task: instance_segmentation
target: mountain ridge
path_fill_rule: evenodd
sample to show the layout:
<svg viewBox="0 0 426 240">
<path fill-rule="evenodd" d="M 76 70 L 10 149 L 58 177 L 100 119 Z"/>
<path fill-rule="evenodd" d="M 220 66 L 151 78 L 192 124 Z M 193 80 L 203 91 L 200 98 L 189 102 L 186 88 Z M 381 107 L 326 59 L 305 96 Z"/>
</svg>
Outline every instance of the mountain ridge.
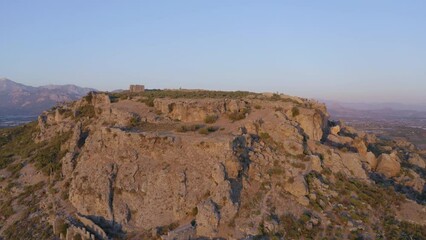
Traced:
<svg viewBox="0 0 426 240">
<path fill-rule="evenodd" d="M 95 91 L 95 89 L 89 88 L 85 88 L 70 84 L 66 85 L 49 85 L 37 87 L 25 85 L 20 83 L 15 82 L 7 78 L 0 78 L 0 115 L 36 115 L 41 114 L 41 112 L 50 108 L 61 102 L 67 102 L 79 99 L 91 91 Z"/>
</svg>

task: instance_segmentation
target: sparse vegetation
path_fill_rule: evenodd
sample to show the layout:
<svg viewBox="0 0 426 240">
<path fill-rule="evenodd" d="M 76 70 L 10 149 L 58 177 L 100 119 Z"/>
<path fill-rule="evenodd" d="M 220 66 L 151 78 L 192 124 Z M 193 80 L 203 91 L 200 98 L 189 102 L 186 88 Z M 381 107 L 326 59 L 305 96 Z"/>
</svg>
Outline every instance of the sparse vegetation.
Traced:
<svg viewBox="0 0 426 240">
<path fill-rule="evenodd" d="M 283 108 L 281 107 L 276 107 L 273 109 L 277 112 L 282 112 L 283 110 Z"/>
<path fill-rule="evenodd" d="M 10 201 L 7 201 L 0 206 L 0 216 L 1 216 L 5 218 L 7 218 L 13 215 L 16 212 L 13 209 L 12 204 L 12 200 L 8 200 Z"/>
<path fill-rule="evenodd" d="M 83 98 L 86 100 L 88 104 L 92 104 L 93 96 L 93 95 L 94 94 L 90 93 L 88 94 Z"/>
<path fill-rule="evenodd" d="M 19 173 L 20 171 L 24 166 L 24 164 L 19 162 L 20 163 L 12 164 L 8 165 L 7 170 L 11 173 L 12 177 L 11 175 L 12 178 L 17 178 L 19 177 Z"/>
<path fill-rule="evenodd" d="M 228 118 L 232 121 L 238 121 L 246 118 L 246 114 L 247 114 L 251 111 L 247 108 L 244 108 L 239 111 L 235 111 L 231 113 L 228 114 Z"/>
<path fill-rule="evenodd" d="M 77 110 L 77 118 L 91 118 L 95 117 L 95 110 L 94 106 L 90 105 L 86 105 L 79 107 Z"/>
<path fill-rule="evenodd" d="M 291 165 L 292 166 L 296 168 L 303 169 L 303 171 L 306 167 L 306 165 L 304 163 L 300 162 L 292 162 Z"/>
<path fill-rule="evenodd" d="M 279 94 L 275 93 L 270 97 L 270 100 L 275 101 L 277 101 L 281 100 L 281 96 Z"/>
<path fill-rule="evenodd" d="M 145 103 L 149 107 L 154 107 L 154 99 L 159 98 L 168 98 L 177 99 L 181 98 L 192 99 L 217 98 L 240 99 L 246 97 L 250 95 L 256 95 L 256 93 L 247 92 L 241 91 L 218 91 L 196 90 L 167 90 L 151 89 L 147 89 L 143 92 L 139 93 L 131 93 L 127 91 L 118 93 L 110 93 L 109 95 L 111 102 L 118 102 L 121 98 L 121 100 L 130 98 L 136 96 L 143 97 L 138 101 Z"/>
<path fill-rule="evenodd" d="M 395 186 L 388 182 L 367 183 L 350 177 L 355 174 L 348 165 L 347 175 L 333 173 L 328 167 L 331 154 L 343 153 L 334 146 L 330 146 L 319 141 L 311 144 L 304 135 L 303 143 L 294 144 L 285 140 L 301 139 L 303 131 L 299 129 L 286 131 L 285 127 L 275 130 L 273 124 L 296 124 L 295 120 L 274 119 L 282 113 L 260 114 L 250 116 L 252 120 L 262 115 L 258 120 L 253 121 L 256 131 L 247 124 L 247 134 L 236 133 L 236 128 L 245 124 L 226 124 L 214 126 L 219 116 L 214 114 L 206 116 L 200 124 L 180 123 L 168 117 L 166 112 L 154 122 L 149 122 L 155 109 L 144 109 L 151 113 L 146 119 L 136 115 L 128 120 L 127 128 L 116 126 L 101 132 L 107 154 L 111 153 L 113 159 L 121 162 L 118 179 L 114 174 L 115 165 L 107 165 L 97 173 L 92 175 L 80 167 L 93 167 L 83 161 L 91 161 L 105 152 L 98 155 L 96 146 L 92 149 L 84 149 L 75 171 L 63 179 L 55 178 L 61 171 L 61 160 L 67 152 L 64 144 L 70 139 L 72 131 L 51 136 L 52 130 L 45 137 L 50 137 L 47 141 L 36 143 L 33 139 L 39 131 L 35 123 L 12 129 L 0 130 L 0 167 L 9 179 L 2 183 L 4 196 L 0 196 L 0 225 L 3 219 L 12 216 L 18 221 L 2 230 L 7 240 L 23 237 L 30 239 L 53 239 L 49 225 L 42 220 L 47 218 L 45 210 L 53 216 L 55 209 L 63 209 L 61 205 L 77 198 L 68 194 L 92 195 L 94 201 L 110 201 L 102 189 L 94 186 L 100 182 L 98 176 L 104 173 L 102 181 L 114 180 L 107 190 L 114 199 L 139 197 L 148 198 L 152 196 L 150 191 L 143 192 L 123 181 L 141 181 L 141 176 L 149 178 L 150 164 L 138 165 L 134 169 L 123 167 L 130 162 L 129 157 L 148 162 L 153 157 L 155 170 L 171 174 L 172 180 L 163 183 L 170 184 L 185 184 L 184 194 L 193 194 L 185 188 L 187 181 L 193 181 L 192 168 L 184 166 L 185 161 L 180 156 L 199 159 L 199 150 L 205 149 L 210 154 L 205 175 L 209 180 L 217 182 L 218 188 L 210 188 L 210 183 L 201 182 L 199 189 L 204 195 L 189 196 L 199 202 L 208 199 L 214 199 L 214 208 L 223 215 L 223 227 L 236 228 L 247 226 L 258 230 L 257 239 L 360 239 L 364 236 L 391 239 L 423 239 L 426 235 L 424 227 L 395 219 L 395 209 L 407 198 L 394 190 Z M 153 90 L 133 96 L 126 94 L 113 95 L 112 99 L 137 99 L 151 107 L 155 99 L 161 97 L 178 98 L 184 96 L 188 98 L 198 96 L 198 92 Z M 149 232 L 147 239 L 152 238 L 152 234 L 164 235 L 182 224 L 187 224 L 197 216 L 202 219 L 204 212 L 193 206 L 182 205 L 184 218 L 175 223 L 154 229 L 154 233 Z M 22 168 L 29 173 L 33 166 L 50 177 L 48 181 L 28 186 L 21 172 Z M 116 154 L 120 149 L 115 149 L 110 145 L 111 136 L 123 138 L 130 136 L 131 141 L 141 141 L 131 145 L 132 151 Z M 302 113 L 301 105 L 282 104 L 284 108 L 276 106 L 275 110 L 295 117 Z M 409 170 L 405 157 L 410 156 L 400 151 L 403 177 L 416 178 L 422 172 Z M 250 111 L 248 107 L 228 115 L 230 120 L 237 121 L 245 118 Z M 321 173 L 311 170 L 315 159 L 305 155 L 319 155 L 323 169 Z M 145 214 L 132 204 L 127 210 L 129 219 Z M 77 118 L 94 117 L 89 105 L 87 109 L 78 109 Z M 238 204 L 236 216 L 227 219 L 229 203 Z M 157 161 L 158 150 L 165 154 L 172 154 L 178 164 L 178 172 L 172 158 L 167 157 Z M 171 134 L 167 131 L 157 135 L 138 131 L 160 131 L 165 129 L 187 134 Z M 181 144 L 179 150 L 171 149 L 178 143 L 192 137 L 191 144 Z M 215 155 L 213 151 L 221 151 L 222 139 L 226 139 L 226 152 Z M 377 152 L 388 145 L 379 142 L 370 148 L 376 148 Z M 275 94 L 269 100 L 286 101 L 282 95 Z M 310 205 L 298 205 L 294 210 L 290 208 L 302 200 Z M 270 110 L 279 103 L 270 103 L 264 107 Z M 59 232 L 64 233 L 67 226 L 59 224 Z M 310 190 L 302 197 L 296 195 L 305 189 Z M 27 228 L 37 232 L 36 236 L 30 236 Z M 38 198 L 51 198 L 39 205 Z M 160 210 L 175 211 L 170 205 Z M 135 234 L 135 239 L 142 239 L 131 231 L 125 238 Z M 211 166 L 219 163 L 219 167 L 212 172 Z M 93 150 L 93 155 L 86 158 L 87 152 Z M 215 132 L 224 127 L 227 132 Z M 304 175 L 306 187 L 300 180 Z M 254 105 L 254 109 L 261 109 L 261 105 Z M 203 164 L 195 170 L 203 171 Z M 98 135 L 93 135 L 94 146 Z M 192 145 L 199 147 L 193 153 Z M 145 158 L 143 154 L 155 153 Z M 146 148 L 148 142 L 154 147 Z M 71 181 L 74 187 L 70 192 Z M 211 135 L 204 137 L 197 134 Z M 184 153 L 178 154 L 181 148 Z M 388 181 L 399 181 L 395 178 Z M 47 127 L 57 127 L 53 124 Z M 143 104 L 134 104 L 139 107 Z M 116 121 L 122 123 L 122 119 Z"/>
<path fill-rule="evenodd" d="M 171 223 L 171 224 L 157 228 L 157 236 L 167 235 L 167 233 L 177 228 L 180 225 L 177 223 Z"/>
<path fill-rule="evenodd" d="M 72 109 L 68 109 L 63 107 L 58 107 L 58 111 L 60 115 L 61 115 L 65 118 L 68 118 L 73 116 L 73 114 L 71 110 Z"/>
<path fill-rule="evenodd" d="M 65 156 L 66 152 L 67 151 L 61 150 L 62 144 L 66 142 L 71 136 L 71 132 L 60 134 L 57 135 L 49 141 L 41 142 L 38 147 L 39 147 L 32 160 L 35 164 L 35 167 L 40 170 L 47 175 L 50 174 L 55 173 L 61 170 L 61 164 L 60 160 Z"/>
<path fill-rule="evenodd" d="M 139 100 L 140 102 L 145 103 L 146 106 L 150 107 L 154 107 L 154 102 L 155 98 L 151 96 L 150 97 L 146 97 Z"/>
<path fill-rule="evenodd" d="M 133 116 L 129 121 L 129 126 L 131 127 L 135 127 L 140 126 L 141 122 L 141 121 L 140 117 L 136 116 Z"/>
<path fill-rule="evenodd" d="M 189 132 L 198 131 L 199 129 L 204 128 L 204 125 L 199 124 L 196 124 L 192 125 L 179 125 L 176 129 L 177 132 Z"/>
<path fill-rule="evenodd" d="M 272 137 L 268 134 L 270 133 L 265 132 L 261 132 L 260 134 L 259 132 L 259 136 L 262 140 L 266 141 L 270 139 Z"/>
<path fill-rule="evenodd" d="M 300 111 L 298 107 L 293 107 L 292 110 L 292 116 L 295 117 L 299 115 L 300 113 Z"/>
<path fill-rule="evenodd" d="M 18 157 L 27 158 L 38 149 L 38 145 L 33 140 L 34 135 L 38 133 L 37 122 L 33 122 L 28 124 L 21 126 L 13 128 L 0 130 L 0 169 L 7 167 L 11 163 Z"/>
<path fill-rule="evenodd" d="M 280 167 L 272 167 L 274 168 L 270 168 L 268 171 L 268 173 L 270 176 L 275 175 L 283 175 L 285 173 L 283 169 Z"/>
<path fill-rule="evenodd" d="M 218 127 L 210 126 L 208 127 L 204 127 L 199 129 L 198 132 L 201 134 L 207 135 L 218 130 L 219 129 Z"/>
<path fill-rule="evenodd" d="M 218 116 L 214 114 L 212 115 L 207 115 L 204 120 L 205 123 L 207 124 L 211 124 L 215 123 L 218 119 Z"/>
</svg>

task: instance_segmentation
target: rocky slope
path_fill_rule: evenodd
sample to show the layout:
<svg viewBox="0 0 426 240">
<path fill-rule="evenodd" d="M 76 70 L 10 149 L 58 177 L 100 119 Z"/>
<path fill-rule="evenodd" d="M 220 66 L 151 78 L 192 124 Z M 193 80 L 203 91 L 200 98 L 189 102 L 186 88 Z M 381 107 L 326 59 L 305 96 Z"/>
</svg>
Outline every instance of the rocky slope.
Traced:
<svg viewBox="0 0 426 240">
<path fill-rule="evenodd" d="M 17 83 L 5 78 L 0 78 L 0 115 L 39 115 L 43 110 L 48 109 L 58 104 L 56 103 L 76 100 L 87 94 L 89 92 L 95 89 L 83 88 L 72 85 L 52 85 L 37 87 L 32 87 Z"/>
<path fill-rule="evenodd" d="M 371 135 L 360 132 L 341 123 L 329 121 L 326 106 L 315 101 L 282 95 L 238 92 L 175 91 L 149 91 L 139 94 L 117 94 L 93 93 L 75 102 L 43 113 L 36 122 L 16 129 L 2 131 L 0 138 L 0 186 L 1 190 L 0 235 L 9 240 L 25 235 L 27 239 L 50 239 L 56 237 L 71 239 L 210 239 L 397 239 L 408 237 L 419 239 L 426 237 L 425 196 L 425 159 L 415 146 L 407 142 L 383 140 Z"/>
</svg>

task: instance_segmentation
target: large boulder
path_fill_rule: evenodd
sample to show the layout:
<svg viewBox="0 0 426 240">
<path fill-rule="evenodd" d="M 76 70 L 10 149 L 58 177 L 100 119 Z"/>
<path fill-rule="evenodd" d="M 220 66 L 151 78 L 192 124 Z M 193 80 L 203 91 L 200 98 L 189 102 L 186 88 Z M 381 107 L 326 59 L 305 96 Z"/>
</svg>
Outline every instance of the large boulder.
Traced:
<svg viewBox="0 0 426 240">
<path fill-rule="evenodd" d="M 323 169 L 321 164 L 321 160 L 319 156 L 315 155 L 309 155 L 305 157 L 306 161 L 310 163 L 310 168 L 312 171 L 321 172 Z"/>
<path fill-rule="evenodd" d="M 362 166 L 362 160 L 359 154 L 347 152 L 348 153 L 338 152 L 331 152 L 331 154 L 326 156 L 323 163 L 324 167 L 328 168 L 334 173 L 344 173 L 345 175 L 354 177 L 360 179 L 364 180 L 368 179 L 365 171 Z"/>
<path fill-rule="evenodd" d="M 331 134 L 329 134 L 327 138 L 327 139 L 332 145 L 337 146 L 341 146 L 350 144 L 353 140 L 352 138 L 344 136 L 337 135 Z"/>
<path fill-rule="evenodd" d="M 196 217 L 196 221 L 197 225 L 196 231 L 198 236 L 209 237 L 214 237 L 217 235 L 218 227 L 220 219 L 220 214 L 217 205 L 210 199 L 206 199 L 208 200 L 204 201 L 197 205 L 198 213 Z"/>
<path fill-rule="evenodd" d="M 367 147 L 366 145 L 362 139 L 358 137 L 357 137 L 353 140 L 352 145 L 356 150 L 357 148 L 358 153 L 362 156 L 366 156 L 368 149 L 367 151 Z"/>
<path fill-rule="evenodd" d="M 349 171 L 349 175 L 351 175 L 357 178 L 362 179 L 366 179 L 368 178 L 365 171 L 362 166 L 362 159 L 358 154 L 347 152 L 349 153 L 344 153 L 340 154 L 342 163 L 343 163 L 345 169 Z"/>
<path fill-rule="evenodd" d="M 323 131 L 325 127 L 328 122 L 328 117 L 320 112 L 315 110 L 316 109 L 299 109 L 300 113 L 296 116 L 294 116 L 294 120 L 299 123 L 305 134 L 311 139 L 316 141 L 320 141 L 322 139 L 323 135 Z M 291 116 L 291 113 L 288 113 L 289 116 Z"/>
<path fill-rule="evenodd" d="M 367 163 L 369 167 L 369 169 L 375 169 L 377 166 L 377 159 L 373 153 L 371 152 L 367 152 L 365 155 L 365 160 Z"/>
<path fill-rule="evenodd" d="M 387 177 L 387 178 L 391 178 L 396 176 L 400 173 L 401 167 L 398 157 L 394 154 L 382 154 L 377 158 L 377 163 L 376 172 L 380 173 Z"/>
<path fill-rule="evenodd" d="M 284 189 L 292 195 L 296 197 L 302 197 L 308 195 L 308 187 L 306 186 L 306 182 L 304 177 L 301 175 L 291 178 L 291 181 L 286 181 L 288 182 L 284 185 Z"/>
<path fill-rule="evenodd" d="M 425 168 L 426 166 L 426 162 L 423 158 L 418 155 L 420 154 L 412 153 L 411 153 L 409 157 L 408 162 L 413 165 L 415 165 L 421 168 Z"/>
<path fill-rule="evenodd" d="M 338 135 L 341 129 L 342 128 L 338 125 L 331 127 L 330 130 L 330 134 Z"/>
</svg>

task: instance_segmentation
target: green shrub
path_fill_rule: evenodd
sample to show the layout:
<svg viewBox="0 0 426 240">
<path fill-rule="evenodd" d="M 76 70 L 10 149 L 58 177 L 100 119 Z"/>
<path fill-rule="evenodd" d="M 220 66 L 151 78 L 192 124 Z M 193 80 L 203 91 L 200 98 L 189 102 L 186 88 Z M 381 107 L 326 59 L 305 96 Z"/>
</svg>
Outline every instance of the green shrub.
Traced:
<svg viewBox="0 0 426 240">
<path fill-rule="evenodd" d="M 7 168 L 7 170 L 13 175 L 11 176 L 17 178 L 19 177 L 19 173 L 20 171 L 24 166 L 24 164 L 22 163 L 18 163 L 16 164 L 10 164 Z"/>
<path fill-rule="evenodd" d="M 141 121 L 139 117 L 133 116 L 129 121 L 129 126 L 132 127 L 136 127 L 141 125 Z"/>
<path fill-rule="evenodd" d="M 285 173 L 283 169 L 279 167 L 274 167 L 270 169 L 269 168 L 268 173 L 270 176 L 275 175 L 281 175 Z"/>
<path fill-rule="evenodd" d="M 396 220 L 393 216 L 389 216 L 385 218 L 384 223 L 384 227 L 386 236 L 390 239 L 426 239 L 426 228 L 423 226 L 416 224 L 403 221 Z"/>
<path fill-rule="evenodd" d="M 95 110 L 94 106 L 90 105 L 83 105 L 85 106 L 80 106 L 77 110 L 77 118 L 82 118 L 84 117 L 91 118 L 95 117 Z"/>
<path fill-rule="evenodd" d="M 192 125 L 181 125 L 176 128 L 176 131 L 179 132 L 197 131 L 202 128 L 204 127 L 204 125 L 196 124 Z"/>
<path fill-rule="evenodd" d="M 240 111 L 235 111 L 229 114 L 228 113 L 228 118 L 232 121 L 236 121 L 241 120 L 246 118 L 246 114 L 250 113 L 248 108 L 245 108 Z"/>
<path fill-rule="evenodd" d="M 279 112 L 283 111 L 283 108 L 282 107 L 276 107 L 273 109 L 277 112 Z"/>
<path fill-rule="evenodd" d="M 69 226 L 63 219 L 60 219 L 57 224 L 57 229 L 55 230 L 59 233 L 61 233 L 65 236 L 66 236 L 66 232 Z"/>
<path fill-rule="evenodd" d="M 204 120 L 205 123 L 207 124 L 211 124 L 215 123 L 218 119 L 218 116 L 213 114 L 214 115 L 207 115 Z"/>
<path fill-rule="evenodd" d="M 33 139 L 35 135 L 39 132 L 36 121 L 25 125 L 13 128 L 1 129 L 0 132 L 0 170 L 6 167 L 14 161 L 16 157 L 27 158 L 35 151 L 38 149 L 38 144 L 35 143 Z"/>
<path fill-rule="evenodd" d="M 220 129 L 219 127 L 215 126 L 210 126 L 209 128 L 208 126 L 208 131 L 211 132 L 215 132 Z"/>
<path fill-rule="evenodd" d="M 296 168 L 303 169 L 303 171 L 306 167 L 307 166 L 303 163 L 299 162 L 292 162 L 291 165 L 292 166 Z"/>
<path fill-rule="evenodd" d="M 211 126 L 207 127 L 203 127 L 198 130 L 199 133 L 202 134 L 207 135 L 213 132 L 217 132 L 215 131 L 219 130 L 219 127 L 214 126 Z"/>
<path fill-rule="evenodd" d="M 191 212 L 190 215 L 194 217 L 198 214 L 198 208 L 196 207 L 194 207 Z"/>
<path fill-rule="evenodd" d="M 145 92 L 139 93 L 138 95 L 146 97 L 157 98 L 166 98 L 166 97 L 175 99 L 179 98 L 196 99 L 215 98 L 219 98 L 238 99 L 243 98 L 249 95 L 255 95 L 255 93 L 248 92 L 242 91 L 219 91 L 197 90 L 158 90 L 146 89 Z"/>
<path fill-rule="evenodd" d="M 6 202 L 0 206 L 0 215 L 6 218 L 10 217 L 11 216 L 15 213 L 12 206 L 12 200 L 10 200 Z"/>
<path fill-rule="evenodd" d="M 201 134 L 202 134 L 206 135 L 210 133 L 208 129 L 208 128 L 205 127 L 198 130 L 200 131 L 197 131 Z"/>
<path fill-rule="evenodd" d="M 233 111 L 235 112 L 233 112 L 229 114 L 228 113 L 228 118 L 233 121 L 236 121 L 241 120 L 245 118 L 245 114 L 241 112 Z"/>
<path fill-rule="evenodd" d="M 109 95 L 109 98 L 111 103 L 115 103 L 119 101 L 120 100 L 119 96 L 116 95 L 118 94 L 113 94 Z"/>
<path fill-rule="evenodd" d="M 267 140 L 271 138 L 272 137 L 268 134 L 270 133 L 265 132 L 261 132 L 259 135 L 259 137 L 263 140 Z"/>
<path fill-rule="evenodd" d="M 73 240 L 82 240 L 82 238 L 80 234 L 78 232 L 77 234 L 73 236 Z"/>
<path fill-rule="evenodd" d="M 59 172 L 61 169 L 61 164 L 60 160 L 65 156 L 66 152 L 61 150 L 62 144 L 66 142 L 71 136 L 72 132 L 70 132 L 59 134 L 49 141 L 39 144 L 39 147 L 32 159 L 35 164 L 35 167 L 39 170 L 41 170 L 44 174 L 49 175 L 49 174 Z"/>
<path fill-rule="evenodd" d="M 93 95 L 94 94 L 90 93 L 83 98 L 90 104 L 92 103 Z"/>
<path fill-rule="evenodd" d="M 298 107 L 293 107 L 292 110 L 292 116 L 295 117 L 299 115 L 300 113 L 300 111 Z"/>
<path fill-rule="evenodd" d="M 280 95 L 275 93 L 270 97 L 270 100 L 274 101 L 278 101 L 282 99 Z"/>
<path fill-rule="evenodd" d="M 146 106 L 150 107 L 154 107 L 154 102 L 155 98 L 153 97 L 146 97 L 148 98 L 144 98 L 138 101 L 141 101 L 139 102 L 145 103 Z"/>
</svg>

